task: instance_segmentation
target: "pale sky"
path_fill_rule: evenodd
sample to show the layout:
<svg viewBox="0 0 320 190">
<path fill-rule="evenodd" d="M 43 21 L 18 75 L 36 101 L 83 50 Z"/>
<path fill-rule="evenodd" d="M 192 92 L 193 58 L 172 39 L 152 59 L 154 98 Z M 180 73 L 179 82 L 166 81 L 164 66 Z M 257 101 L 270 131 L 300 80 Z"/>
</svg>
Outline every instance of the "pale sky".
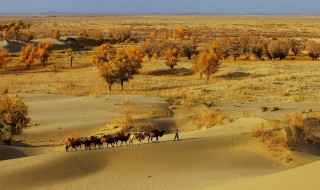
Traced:
<svg viewBox="0 0 320 190">
<path fill-rule="evenodd" d="M 239 0 L 0 0 L 0 13 L 46 13 L 50 11 L 74 13 L 210 13 L 217 14 L 221 13 L 226 14 L 265 14 L 263 13 L 272 14 L 320 14 L 320 0 Z"/>
</svg>

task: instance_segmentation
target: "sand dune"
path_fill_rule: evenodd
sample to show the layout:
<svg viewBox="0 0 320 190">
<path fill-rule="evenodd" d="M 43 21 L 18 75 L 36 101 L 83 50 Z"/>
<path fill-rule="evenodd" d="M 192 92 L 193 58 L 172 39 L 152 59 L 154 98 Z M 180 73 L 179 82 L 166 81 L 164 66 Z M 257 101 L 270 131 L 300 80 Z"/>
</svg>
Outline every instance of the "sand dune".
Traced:
<svg viewBox="0 0 320 190">
<path fill-rule="evenodd" d="M 264 113 L 257 112 L 246 118 L 237 118 L 231 123 L 213 128 L 180 133 L 181 141 L 173 141 L 173 134 L 167 134 L 161 138 L 159 143 L 148 143 L 144 141 L 141 145 L 127 146 L 72 152 L 66 152 L 61 144 L 65 138 L 68 132 L 75 130 L 78 134 L 89 135 L 102 127 L 112 119 L 119 117 L 124 101 L 143 107 L 163 107 L 167 102 L 163 99 L 154 97 L 132 96 L 108 96 L 95 99 L 65 96 L 24 94 L 23 96 L 30 108 L 30 115 L 34 126 L 26 129 L 21 139 L 22 147 L 15 146 L 9 147 L 0 145 L 0 185 L 1 189 L 124 189 L 197 189 L 201 190 L 212 189 L 302 189 L 310 183 L 314 184 L 318 181 L 319 157 L 301 152 L 293 153 L 294 161 L 288 164 L 280 161 L 275 158 L 258 142 L 251 138 L 249 133 L 252 127 L 272 117 L 299 110 L 305 107 L 318 105 L 305 103 L 288 108 L 285 103 L 278 103 L 283 109 L 278 112 L 271 112 L 271 116 Z M 243 110 L 260 108 L 258 103 L 256 104 L 244 104 L 238 108 Z M 233 103 L 217 105 L 226 110 Z M 240 126 L 244 126 L 244 136 L 240 131 Z"/>
</svg>

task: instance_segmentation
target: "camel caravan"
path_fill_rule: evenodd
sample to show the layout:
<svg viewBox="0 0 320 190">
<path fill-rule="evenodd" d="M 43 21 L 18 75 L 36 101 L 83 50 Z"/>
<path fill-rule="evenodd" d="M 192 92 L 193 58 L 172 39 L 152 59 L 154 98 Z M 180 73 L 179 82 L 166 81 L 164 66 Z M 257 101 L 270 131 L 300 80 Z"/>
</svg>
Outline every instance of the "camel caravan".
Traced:
<svg viewBox="0 0 320 190">
<path fill-rule="evenodd" d="M 68 138 L 68 139 L 65 145 L 66 151 L 70 151 L 74 150 L 77 151 L 78 149 L 83 150 L 91 150 L 91 149 L 94 144 L 94 149 L 97 148 L 104 148 L 103 144 L 106 144 L 107 149 L 110 146 L 114 147 L 115 145 L 118 146 L 118 143 L 121 142 L 120 146 L 124 144 L 125 142 L 127 146 L 133 145 L 133 141 L 136 140 L 136 145 L 137 145 L 143 141 L 147 136 L 148 138 L 148 144 L 151 140 L 151 142 L 159 142 L 158 138 L 163 136 L 165 132 L 164 130 L 160 131 L 156 129 L 148 133 L 144 132 L 135 132 L 132 134 L 128 133 L 126 136 L 124 133 L 118 133 L 118 134 L 114 136 L 110 135 L 103 135 L 100 139 L 99 137 L 91 136 L 90 138 L 84 137 L 76 138 L 78 139 L 72 138 Z M 153 141 L 153 138 L 156 138 L 156 141 Z M 84 149 L 82 149 L 83 144 L 84 145 Z"/>
</svg>

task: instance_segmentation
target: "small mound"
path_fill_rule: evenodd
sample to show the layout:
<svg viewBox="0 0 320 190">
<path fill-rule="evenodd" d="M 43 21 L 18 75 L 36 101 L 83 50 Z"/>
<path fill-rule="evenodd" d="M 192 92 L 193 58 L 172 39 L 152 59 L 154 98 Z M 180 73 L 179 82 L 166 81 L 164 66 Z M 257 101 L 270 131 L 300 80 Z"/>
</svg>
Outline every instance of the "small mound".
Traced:
<svg viewBox="0 0 320 190">
<path fill-rule="evenodd" d="M 5 40 L 0 41 L 0 49 L 5 50 L 12 53 L 16 53 L 21 51 L 21 48 L 29 44 L 34 44 L 32 45 L 37 46 L 39 42 L 47 42 L 45 41 L 51 42 L 55 45 L 53 45 L 53 50 L 58 50 L 73 49 L 73 47 L 72 46 L 68 44 L 63 42 L 56 39 L 50 38 L 42 38 L 44 39 L 40 39 L 32 40 L 30 43 L 25 41 L 19 41 L 19 43 L 14 42 Z"/>
</svg>

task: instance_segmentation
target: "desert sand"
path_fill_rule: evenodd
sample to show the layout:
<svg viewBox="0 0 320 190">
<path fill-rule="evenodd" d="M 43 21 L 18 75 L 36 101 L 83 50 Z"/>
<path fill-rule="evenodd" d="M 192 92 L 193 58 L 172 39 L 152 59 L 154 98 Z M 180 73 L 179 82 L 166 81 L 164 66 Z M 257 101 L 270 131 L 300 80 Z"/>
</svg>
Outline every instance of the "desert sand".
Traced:
<svg viewBox="0 0 320 190">
<path fill-rule="evenodd" d="M 286 163 L 274 157 L 265 149 L 261 143 L 250 137 L 252 127 L 271 118 L 294 113 L 308 108 L 319 109 L 320 104 L 314 102 L 274 103 L 283 109 L 276 112 L 263 113 L 255 110 L 266 103 L 260 102 L 241 104 L 235 108 L 234 102 L 221 102 L 216 104 L 217 108 L 222 109 L 235 118 L 233 122 L 207 129 L 180 133 L 180 141 L 173 141 L 174 133 L 167 134 L 160 138 L 160 143 L 148 143 L 145 139 L 141 145 L 112 147 L 92 150 L 66 152 L 63 143 L 69 135 L 87 136 L 94 135 L 115 118 L 120 117 L 123 108 L 129 102 L 139 107 L 161 108 L 167 104 L 166 100 L 162 98 L 133 95 L 118 95 L 95 98 L 37 94 L 21 94 L 29 107 L 33 126 L 25 130 L 21 137 L 17 137 L 14 146 L 9 146 L 0 145 L 0 189 L 128 189 L 197 189 L 202 190 L 217 189 L 303 189 L 312 183 L 314 188 L 320 179 L 318 174 L 320 165 L 318 153 L 312 153 L 292 151 L 293 161 Z M 168 129 L 179 129 L 183 127 L 173 123 L 182 123 L 181 117 L 177 118 L 173 117 L 161 118 L 156 128 L 164 124 L 172 124 L 172 126 L 162 126 Z M 236 118 L 238 113 L 250 109 L 254 110 L 248 117 Z M 243 125 L 243 132 L 238 128 Z"/>
</svg>

